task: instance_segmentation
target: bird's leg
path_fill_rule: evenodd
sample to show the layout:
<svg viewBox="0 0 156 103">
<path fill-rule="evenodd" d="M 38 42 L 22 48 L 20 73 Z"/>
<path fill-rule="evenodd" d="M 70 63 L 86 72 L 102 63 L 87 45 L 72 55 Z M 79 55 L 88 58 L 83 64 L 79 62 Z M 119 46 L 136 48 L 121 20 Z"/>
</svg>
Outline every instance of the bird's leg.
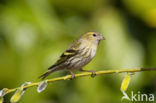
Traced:
<svg viewBox="0 0 156 103">
<path fill-rule="evenodd" d="M 75 74 L 72 72 L 73 71 L 68 69 L 68 71 L 69 71 L 71 75 L 71 79 L 74 79 L 75 78 Z"/>
<path fill-rule="evenodd" d="M 80 69 L 79 70 L 79 71 L 84 72 L 92 72 L 91 76 L 93 79 L 96 75 L 96 70 L 83 70 L 82 68 Z"/>
</svg>

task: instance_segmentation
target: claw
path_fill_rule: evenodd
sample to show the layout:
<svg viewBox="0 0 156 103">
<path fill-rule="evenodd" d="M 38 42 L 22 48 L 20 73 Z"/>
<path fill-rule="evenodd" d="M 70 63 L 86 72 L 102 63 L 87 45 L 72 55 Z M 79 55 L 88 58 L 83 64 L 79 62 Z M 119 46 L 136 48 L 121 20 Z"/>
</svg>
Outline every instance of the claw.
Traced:
<svg viewBox="0 0 156 103">
<path fill-rule="evenodd" d="M 92 71 L 91 77 L 93 78 L 97 75 L 96 72 L 97 71 Z"/>
<path fill-rule="evenodd" d="M 92 72 L 91 77 L 94 78 L 97 74 L 96 75 L 96 70 L 86 70 L 80 69 L 80 71 L 88 72 Z"/>
<path fill-rule="evenodd" d="M 71 79 L 69 80 L 73 80 L 75 78 L 75 74 L 70 70 L 67 71 L 69 71 L 71 75 Z"/>
<path fill-rule="evenodd" d="M 72 81 L 75 77 L 75 75 L 73 74 L 71 74 L 71 79 Z"/>
</svg>

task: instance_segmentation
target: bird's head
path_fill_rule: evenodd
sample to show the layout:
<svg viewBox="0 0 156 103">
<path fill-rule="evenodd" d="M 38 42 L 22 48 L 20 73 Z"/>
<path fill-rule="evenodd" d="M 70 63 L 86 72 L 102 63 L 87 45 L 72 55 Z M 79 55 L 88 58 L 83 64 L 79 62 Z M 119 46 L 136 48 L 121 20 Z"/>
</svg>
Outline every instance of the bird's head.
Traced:
<svg viewBox="0 0 156 103">
<path fill-rule="evenodd" d="M 98 32 L 89 32 L 85 33 L 84 36 L 83 34 L 81 38 L 82 38 L 88 41 L 93 42 L 98 42 L 102 40 L 104 40 L 106 39 L 102 36 L 103 35 Z"/>
</svg>

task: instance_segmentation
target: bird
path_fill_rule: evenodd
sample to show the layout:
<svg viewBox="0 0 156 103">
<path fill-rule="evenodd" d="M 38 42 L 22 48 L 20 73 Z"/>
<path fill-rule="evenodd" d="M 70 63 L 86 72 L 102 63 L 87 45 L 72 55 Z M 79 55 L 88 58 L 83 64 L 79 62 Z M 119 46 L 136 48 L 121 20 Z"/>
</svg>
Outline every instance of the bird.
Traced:
<svg viewBox="0 0 156 103">
<path fill-rule="evenodd" d="M 88 32 L 82 35 L 69 46 L 65 52 L 63 52 L 59 59 L 53 65 L 49 67 L 47 71 L 38 78 L 40 78 L 44 79 L 50 74 L 57 71 L 64 70 L 68 70 L 71 75 L 72 80 L 75 76 L 75 75 L 72 71 L 74 70 L 88 72 L 92 72 L 92 74 L 96 75 L 96 71 L 94 70 L 83 70 L 82 68 L 86 65 L 93 59 L 96 54 L 98 46 L 101 40 L 105 40 L 101 33 L 97 32 Z"/>
</svg>

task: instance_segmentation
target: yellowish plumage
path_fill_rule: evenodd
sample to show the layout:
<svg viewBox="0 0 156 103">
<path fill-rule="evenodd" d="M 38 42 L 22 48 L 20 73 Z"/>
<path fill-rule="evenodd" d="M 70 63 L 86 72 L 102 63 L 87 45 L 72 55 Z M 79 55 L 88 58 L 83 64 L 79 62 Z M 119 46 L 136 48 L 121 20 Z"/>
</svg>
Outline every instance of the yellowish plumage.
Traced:
<svg viewBox="0 0 156 103">
<path fill-rule="evenodd" d="M 79 38 L 74 42 L 72 44 L 60 57 L 55 64 L 50 67 L 49 67 L 47 72 L 40 76 L 41 77 L 44 79 L 46 77 L 51 73 L 59 70 L 63 70 L 65 69 L 69 71 L 71 74 L 73 79 L 75 75 L 74 74 L 72 71 L 73 70 L 85 71 L 81 69 L 84 67 L 82 66 L 84 66 L 90 62 L 92 60 L 96 53 L 98 45 L 101 40 L 104 40 L 104 38 L 100 33 L 96 32 L 88 32 L 86 33 Z M 88 72 L 92 72 L 94 71 L 90 71 Z"/>
</svg>

